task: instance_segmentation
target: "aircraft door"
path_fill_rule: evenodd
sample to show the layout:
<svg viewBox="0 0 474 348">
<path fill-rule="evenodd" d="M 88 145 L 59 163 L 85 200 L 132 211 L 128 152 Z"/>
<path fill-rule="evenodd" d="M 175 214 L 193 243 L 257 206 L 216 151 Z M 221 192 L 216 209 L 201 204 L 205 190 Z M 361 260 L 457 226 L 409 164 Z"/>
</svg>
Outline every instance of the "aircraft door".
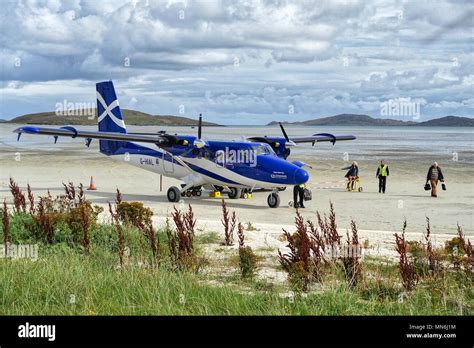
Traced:
<svg viewBox="0 0 474 348">
<path fill-rule="evenodd" d="M 174 171 L 174 158 L 164 153 L 162 155 L 162 161 L 163 169 L 164 173 L 173 173 Z"/>
</svg>

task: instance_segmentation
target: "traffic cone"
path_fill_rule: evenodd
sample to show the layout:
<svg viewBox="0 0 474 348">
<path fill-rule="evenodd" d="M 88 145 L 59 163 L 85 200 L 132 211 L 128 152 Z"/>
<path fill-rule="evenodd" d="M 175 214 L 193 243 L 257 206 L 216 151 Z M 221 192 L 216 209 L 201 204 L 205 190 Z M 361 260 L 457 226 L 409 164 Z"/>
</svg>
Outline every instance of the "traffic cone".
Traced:
<svg viewBox="0 0 474 348">
<path fill-rule="evenodd" d="M 89 190 L 96 190 L 96 187 L 94 186 L 93 177 L 92 175 L 90 179 L 90 184 L 88 188 L 86 189 Z"/>
</svg>

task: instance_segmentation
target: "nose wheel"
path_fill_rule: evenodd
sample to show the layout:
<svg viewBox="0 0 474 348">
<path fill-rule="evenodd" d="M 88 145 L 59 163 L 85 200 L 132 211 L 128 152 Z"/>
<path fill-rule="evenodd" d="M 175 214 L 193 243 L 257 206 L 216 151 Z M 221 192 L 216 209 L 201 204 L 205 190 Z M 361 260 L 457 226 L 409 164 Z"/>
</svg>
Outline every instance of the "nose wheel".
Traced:
<svg viewBox="0 0 474 348">
<path fill-rule="evenodd" d="M 278 194 L 279 193 L 274 192 L 270 194 L 267 199 L 267 203 L 270 208 L 275 208 L 279 207 L 280 203 L 280 198 Z"/>
</svg>

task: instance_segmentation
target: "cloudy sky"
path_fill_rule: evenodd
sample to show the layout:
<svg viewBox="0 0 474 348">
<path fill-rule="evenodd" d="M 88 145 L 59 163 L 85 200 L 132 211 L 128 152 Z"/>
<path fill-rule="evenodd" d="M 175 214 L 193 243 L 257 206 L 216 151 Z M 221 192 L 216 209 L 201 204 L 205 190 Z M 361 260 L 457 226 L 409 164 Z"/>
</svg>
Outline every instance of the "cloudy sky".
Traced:
<svg viewBox="0 0 474 348">
<path fill-rule="evenodd" d="M 57 102 L 95 102 L 95 82 L 113 79 L 122 106 L 154 114 L 169 114 L 196 117 L 201 111 L 207 120 L 227 124 L 263 124 L 273 120 L 297 121 L 343 113 L 356 113 L 410 120 L 411 115 L 381 115 L 381 104 L 388 101 L 407 101 L 421 106 L 420 121 L 446 115 L 474 116 L 473 1 L 402 0 L 254 1 L 116 1 L 53 0 L 49 1 L 3 1 L 0 16 L 1 105 L 0 118 L 8 119 L 27 113 L 54 110 Z"/>
</svg>

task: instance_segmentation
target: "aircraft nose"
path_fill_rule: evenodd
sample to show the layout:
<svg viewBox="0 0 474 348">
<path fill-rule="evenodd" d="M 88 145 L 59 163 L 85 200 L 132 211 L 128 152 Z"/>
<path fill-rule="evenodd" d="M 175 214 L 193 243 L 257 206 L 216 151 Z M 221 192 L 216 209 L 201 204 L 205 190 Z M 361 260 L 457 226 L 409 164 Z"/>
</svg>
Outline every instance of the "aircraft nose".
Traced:
<svg viewBox="0 0 474 348">
<path fill-rule="evenodd" d="M 294 180 L 295 184 L 303 184 L 307 182 L 309 178 L 309 175 L 304 169 L 298 168 L 294 171 Z"/>
</svg>

